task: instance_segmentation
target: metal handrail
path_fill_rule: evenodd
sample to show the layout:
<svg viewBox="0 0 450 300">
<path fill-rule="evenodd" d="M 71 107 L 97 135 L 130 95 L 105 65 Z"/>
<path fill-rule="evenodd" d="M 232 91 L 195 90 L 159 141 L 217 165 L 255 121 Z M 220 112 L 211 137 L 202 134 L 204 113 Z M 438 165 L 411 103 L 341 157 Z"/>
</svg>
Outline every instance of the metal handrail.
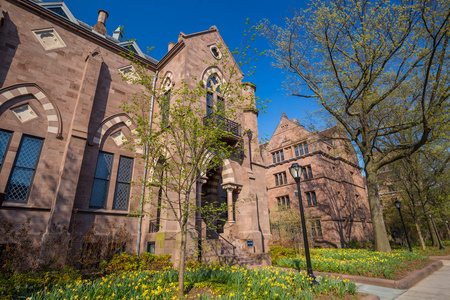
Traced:
<svg viewBox="0 0 450 300">
<path fill-rule="evenodd" d="M 217 232 L 216 230 L 215 233 L 226 242 L 233 247 L 233 255 L 235 255 L 235 252 L 236 246 L 235 246 L 229 241 L 218 233 Z"/>
<path fill-rule="evenodd" d="M 238 123 L 226 118 L 211 113 L 204 117 L 203 120 L 204 125 L 210 125 L 223 126 L 223 130 L 227 132 L 229 132 L 233 135 L 240 137 L 241 137 L 241 125 Z"/>
</svg>

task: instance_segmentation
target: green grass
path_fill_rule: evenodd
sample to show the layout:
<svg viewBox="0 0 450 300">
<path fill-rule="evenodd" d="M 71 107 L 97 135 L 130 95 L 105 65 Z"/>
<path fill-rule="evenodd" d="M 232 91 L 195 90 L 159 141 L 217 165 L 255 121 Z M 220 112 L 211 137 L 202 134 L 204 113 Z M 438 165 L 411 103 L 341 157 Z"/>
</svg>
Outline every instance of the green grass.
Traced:
<svg viewBox="0 0 450 300">
<path fill-rule="evenodd" d="M 312 287 L 309 278 L 304 272 L 286 271 L 270 267 L 259 269 L 249 269 L 240 267 L 202 266 L 204 267 L 186 270 L 186 294 L 192 287 L 194 292 L 208 290 L 208 293 L 194 295 L 202 299 L 314 299 L 317 294 L 328 294 L 335 298 L 342 298 L 347 294 L 355 294 L 357 285 L 347 280 L 342 280 L 330 277 L 322 278 L 320 284 Z M 172 269 L 163 271 L 136 271 L 110 275 L 94 280 L 78 280 L 72 283 L 60 284 L 45 287 L 30 293 L 22 293 L 22 297 L 29 297 L 34 300 L 41 299 L 137 299 L 176 299 L 178 271 Z"/>
<path fill-rule="evenodd" d="M 311 249 L 311 261 L 313 270 L 317 271 L 356 275 L 391 279 L 395 279 L 395 273 L 406 269 L 410 266 L 410 262 L 427 261 L 429 260 L 418 253 L 405 251 L 394 251 L 391 253 L 385 253 L 366 250 L 352 249 Z M 306 269 L 306 261 L 304 257 L 289 257 L 281 258 L 274 264 L 281 267 L 286 267 L 298 269 Z"/>
</svg>

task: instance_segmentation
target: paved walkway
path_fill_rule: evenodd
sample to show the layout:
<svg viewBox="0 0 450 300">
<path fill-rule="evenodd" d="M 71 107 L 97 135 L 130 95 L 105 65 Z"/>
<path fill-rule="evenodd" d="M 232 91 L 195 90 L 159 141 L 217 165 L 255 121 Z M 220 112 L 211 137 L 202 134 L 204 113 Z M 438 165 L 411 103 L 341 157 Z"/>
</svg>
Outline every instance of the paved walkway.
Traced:
<svg viewBox="0 0 450 300">
<path fill-rule="evenodd" d="M 450 300 L 450 260 L 442 260 L 444 266 L 415 285 L 400 296 L 395 299 L 402 300 L 425 300 Z"/>
<path fill-rule="evenodd" d="M 394 300 L 392 299 L 401 300 L 450 300 L 450 260 L 442 260 L 444 265 L 443 267 L 427 277 L 408 290 L 404 290 L 387 288 L 364 284 L 357 284 L 359 292 L 374 294 L 379 296 L 380 300 Z"/>
</svg>

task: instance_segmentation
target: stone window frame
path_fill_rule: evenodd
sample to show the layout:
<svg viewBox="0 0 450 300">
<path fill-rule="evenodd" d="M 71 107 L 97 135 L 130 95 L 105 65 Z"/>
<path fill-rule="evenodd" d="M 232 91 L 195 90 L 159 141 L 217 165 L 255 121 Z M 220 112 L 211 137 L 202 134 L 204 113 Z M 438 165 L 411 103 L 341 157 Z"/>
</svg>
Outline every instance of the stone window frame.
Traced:
<svg viewBox="0 0 450 300">
<path fill-rule="evenodd" d="M 297 157 L 305 155 L 309 153 L 308 145 L 306 141 L 295 145 L 294 144 L 294 148 L 295 156 Z"/>
<path fill-rule="evenodd" d="M 285 160 L 284 153 L 284 149 L 280 149 L 280 150 L 272 152 L 273 163 L 276 163 L 281 162 Z"/>
<path fill-rule="evenodd" d="M 307 203 L 308 207 L 313 207 L 318 205 L 316 193 L 315 191 L 307 191 L 309 192 L 305 192 Z"/>
<path fill-rule="evenodd" d="M 209 45 L 208 47 L 212 56 L 216 59 L 218 60 L 222 59 L 223 55 L 220 49 L 216 44 L 211 44 L 213 45 Z M 217 54 L 213 52 L 216 51 L 217 53 Z"/>
<path fill-rule="evenodd" d="M 217 72 L 214 72 L 209 75 L 206 81 L 205 87 L 206 91 L 206 116 L 208 116 L 215 113 L 214 107 L 216 107 L 216 110 L 220 110 L 225 111 L 225 103 L 226 101 L 224 96 L 220 90 L 221 86 L 224 82 L 221 77 Z M 219 102 L 222 103 L 220 107 L 219 106 Z M 212 82 L 213 78 L 216 83 Z"/>
<path fill-rule="evenodd" d="M 26 134 L 22 134 L 20 142 L 17 150 L 15 155 L 14 162 L 10 170 L 9 177 L 5 190 L 6 195 L 5 202 L 27 204 L 33 187 L 34 178 L 36 174 L 41 157 L 43 148 L 44 148 L 45 138 L 40 137 Z M 9 189 L 12 181 L 15 174 L 16 169 L 26 169 L 34 171 L 31 176 L 29 184 L 27 193 L 24 201 L 12 200 L 8 200 Z M 24 142 L 26 138 L 37 140 L 41 141 L 40 147 L 36 154 L 34 167 L 28 166 L 18 166 L 18 161 L 21 155 L 24 146 Z M 28 151 L 27 149 L 23 151 Z M 10 140 L 11 143 L 11 137 Z"/>
<path fill-rule="evenodd" d="M 288 195 L 286 195 L 282 196 L 276 197 L 279 210 L 283 210 L 290 209 L 290 199 Z"/>
<path fill-rule="evenodd" d="M 302 169 L 303 180 L 313 179 L 314 177 L 312 172 L 312 168 L 311 165 L 305 165 L 307 166 L 303 166 Z"/>
<path fill-rule="evenodd" d="M 134 170 L 136 161 L 133 157 L 125 155 L 120 154 L 115 152 L 100 150 L 97 156 L 96 166 L 94 175 L 92 188 L 89 200 L 89 209 L 96 210 L 103 209 L 107 209 L 107 205 L 109 201 L 112 201 L 112 211 L 130 211 L 130 201 L 132 188 L 131 183 L 133 180 Z M 119 208 L 115 207 L 118 185 L 124 183 L 119 180 L 119 173 L 121 170 L 121 163 L 120 165 L 121 158 L 132 159 L 132 164 L 131 179 L 129 183 L 129 194 L 127 206 L 126 210 Z M 97 179 L 107 181 L 106 191 L 103 197 L 103 205 L 99 206 L 91 205 L 93 195 L 94 181 Z M 109 171 L 110 174 L 108 179 L 94 177 L 96 176 L 100 154 L 111 155 L 111 165 Z M 110 185 L 114 184 L 114 190 L 112 198 L 109 194 Z M 114 182 L 111 179 L 111 174 L 117 173 L 116 178 Z M 117 154 L 119 156 L 117 164 L 113 163 Z"/>
<path fill-rule="evenodd" d="M 286 172 L 282 172 L 274 174 L 275 180 L 275 186 L 286 185 L 287 183 L 287 181 Z"/>
<path fill-rule="evenodd" d="M 312 219 L 308 222 L 310 222 L 311 230 L 311 234 L 313 237 L 314 238 L 322 238 L 323 236 L 322 226 L 320 218 L 315 218 L 317 219 Z"/>
</svg>

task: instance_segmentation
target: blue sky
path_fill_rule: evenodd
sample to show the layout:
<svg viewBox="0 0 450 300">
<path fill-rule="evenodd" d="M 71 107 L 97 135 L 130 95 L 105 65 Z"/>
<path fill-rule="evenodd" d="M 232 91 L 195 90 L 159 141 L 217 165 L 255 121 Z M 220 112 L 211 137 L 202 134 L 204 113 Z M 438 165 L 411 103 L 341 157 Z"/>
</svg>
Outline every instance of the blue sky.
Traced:
<svg viewBox="0 0 450 300">
<path fill-rule="evenodd" d="M 148 55 L 160 60 L 167 51 L 167 46 L 170 41 L 176 42 L 180 31 L 188 34 L 209 29 L 212 25 L 216 25 L 227 46 L 232 50 L 240 46 L 247 17 L 254 26 L 262 19 L 268 19 L 272 23 L 283 25 L 285 17 L 290 15 L 292 8 L 305 8 L 304 2 L 288 0 L 233 1 L 210 1 L 202 0 L 180 1 L 134 1 L 130 2 L 109 0 L 66 0 L 65 2 L 75 17 L 93 26 L 97 20 L 99 9 L 104 9 L 110 14 L 106 22 L 106 27 L 110 36 L 119 25 L 123 26 L 127 38 L 135 38 L 140 48 L 144 51 L 149 47 L 155 47 Z M 270 137 L 275 129 L 284 110 L 289 118 L 296 118 L 306 125 L 310 122 L 306 118 L 307 114 L 317 109 L 316 105 L 313 101 L 289 96 L 287 91 L 282 87 L 285 76 L 282 71 L 271 67 L 271 57 L 264 57 L 253 63 L 256 68 L 255 75 L 244 79 L 257 85 L 257 97 L 271 100 L 266 114 L 260 114 L 258 119 L 260 137 Z M 254 45 L 260 52 L 269 46 L 262 36 L 258 38 Z"/>
</svg>

